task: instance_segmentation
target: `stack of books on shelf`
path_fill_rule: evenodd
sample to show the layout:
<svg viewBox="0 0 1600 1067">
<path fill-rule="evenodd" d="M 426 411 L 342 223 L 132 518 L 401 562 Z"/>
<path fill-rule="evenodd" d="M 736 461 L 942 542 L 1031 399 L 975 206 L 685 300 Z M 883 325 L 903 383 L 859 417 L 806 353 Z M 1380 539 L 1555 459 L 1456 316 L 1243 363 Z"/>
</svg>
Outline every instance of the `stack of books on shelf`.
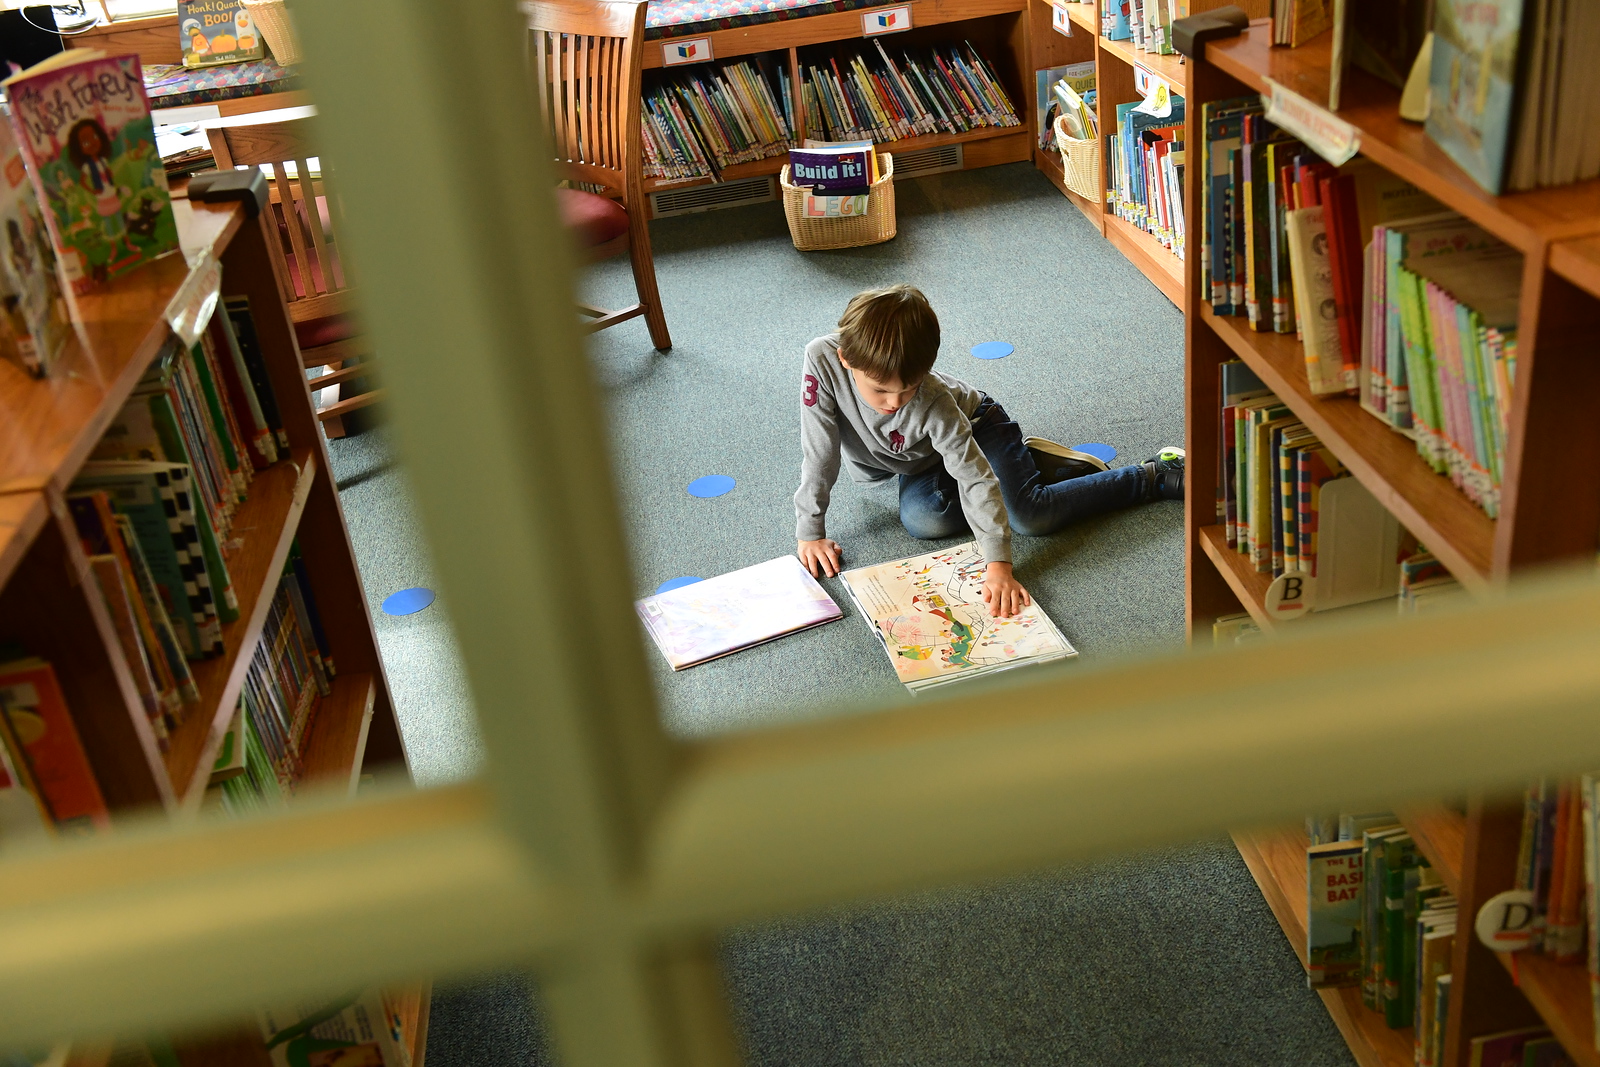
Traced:
<svg viewBox="0 0 1600 1067">
<path fill-rule="evenodd" d="M 1154 235 L 1162 245 L 1183 259 L 1185 247 L 1184 190 L 1185 163 L 1184 104 L 1182 96 L 1171 95 L 1171 113 L 1161 117 L 1145 111 L 1142 102 L 1117 104 L 1117 131 L 1107 135 L 1107 201 L 1119 217 Z"/>
<path fill-rule="evenodd" d="M 1359 987 L 1364 1008 L 1381 1013 L 1388 1028 L 1413 1030 L 1415 1064 L 1424 1067 L 1440 1063 L 1449 1002 L 1451 960 L 1457 922 L 1457 903 L 1404 827 L 1385 812 L 1307 818 L 1307 982 L 1312 988 Z"/>
<path fill-rule="evenodd" d="M 780 65 L 764 54 L 732 63 L 700 66 L 666 75 L 645 89 L 643 98 L 642 137 L 644 175 L 669 181 L 719 176 L 724 167 L 780 156 L 793 145 L 794 113 L 789 81 Z"/>
<path fill-rule="evenodd" d="M 1136 48 L 1150 53 L 1168 55 L 1175 52 L 1172 42 L 1172 24 L 1175 17 L 1175 8 L 1188 8 L 1182 0 L 1107 0 L 1101 7 L 1102 35 L 1110 40 L 1129 40 Z"/>
<path fill-rule="evenodd" d="M 802 96 L 807 130 L 824 133 L 826 140 L 870 140 L 879 144 L 929 134 L 957 134 L 984 127 L 1014 127 L 1022 124 L 998 76 L 970 44 L 901 49 L 895 57 L 876 39 L 870 49 L 863 45 L 837 46 L 801 56 Z"/>
<path fill-rule="evenodd" d="M 1251 330 L 1300 336 L 1310 391 L 1318 396 L 1357 395 L 1365 410 L 1415 441 L 1422 458 L 1492 516 L 1497 516 L 1515 370 L 1522 257 L 1517 251 L 1408 184 L 1362 158 L 1336 168 L 1266 120 L 1255 97 L 1204 105 L 1202 282 L 1214 314 L 1246 317 Z"/>
<path fill-rule="evenodd" d="M 1093 60 L 1036 70 L 1037 129 L 1039 148 L 1044 151 L 1056 150 L 1055 123 L 1057 117 L 1064 117 L 1067 135 L 1079 140 L 1094 140 L 1098 138 L 1098 117 L 1095 107 L 1096 95 L 1096 66 Z"/>
</svg>

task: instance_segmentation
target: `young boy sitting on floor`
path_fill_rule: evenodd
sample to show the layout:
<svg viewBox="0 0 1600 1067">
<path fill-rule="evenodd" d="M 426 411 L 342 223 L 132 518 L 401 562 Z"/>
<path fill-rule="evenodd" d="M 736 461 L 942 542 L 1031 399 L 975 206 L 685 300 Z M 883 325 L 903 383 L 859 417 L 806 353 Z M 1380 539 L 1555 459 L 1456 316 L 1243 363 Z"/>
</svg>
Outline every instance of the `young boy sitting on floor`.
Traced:
<svg viewBox="0 0 1600 1067">
<path fill-rule="evenodd" d="M 1032 601 L 1013 575 L 1008 526 L 1029 537 L 1053 534 L 1079 519 L 1154 500 L 1183 499 L 1184 451 L 1169 447 L 1141 465 L 1110 469 L 1095 457 L 1040 438 L 1025 438 L 997 401 L 971 385 L 933 370 L 940 341 L 939 323 L 924 294 L 909 285 L 861 292 L 849 302 L 836 333 L 817 338 L 805 350 L 802 384 L 802 480 L 796 495 L 798 558 L 818 577 L 838 574 L 842 561 L 840 544 L 826 537 L 825 516 L 842 457 L 849 459 L 854 480 L 879 485 L 898 473 L 900 517 L 907 531 L 918 539 L 943 539 L 971 530 L 987 564 L 982 596 L 992 616 L 1014 616 Z"/>
</svg>

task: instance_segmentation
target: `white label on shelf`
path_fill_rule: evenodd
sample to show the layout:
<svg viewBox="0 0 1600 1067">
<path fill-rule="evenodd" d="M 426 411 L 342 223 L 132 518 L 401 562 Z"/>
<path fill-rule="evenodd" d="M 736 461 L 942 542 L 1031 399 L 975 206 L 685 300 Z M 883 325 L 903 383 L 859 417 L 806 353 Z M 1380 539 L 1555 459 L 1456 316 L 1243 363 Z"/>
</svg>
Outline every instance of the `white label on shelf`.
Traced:
<svg viewBox="0 0 1600 1067">
<path fill-rule="evenodd" d="M 207 251 L 192 268 L 187 277 L 167 305 L 164 316 L 170 327 L 186 346 L 195 345 L 209 320 L 220 295 L 221 266 L 214 254 Z"/>
<path fill-rule="evenodd" d="M 885 9 L 876 9 L 860 13 L 864 36 L 871 36 L 889 33 L 901 32 L 912 28 L 911 7 L 908 5 Z"/>
<path fill-rule="evenodd" d="M 670 40 L 662 43 L 663 65 L 670 66 L 704 62 L 714 58 L 710 37 L 702 38 Z"/>
<path fill-rule="evenodd" d="M 1068 9 L 1060 4 L 1052 4 L 1052 25 L 1055 30 L 1065 36 L 1073 36 L 1073 26 Z"/>
<path fill-rule="evenodd" d="M 1143 99 L 1133 110 L 1164 118 L 1170 116 L 1172 109 L 1172 92 L 1168 82 L 1137 62 L 1133 66 L 1135 89 Z"/>
<path fill-rule="evenodd" d="M 1276 578 L 1268 588 L 1265 598 L 1265 609 L 1272 619 L 1282 621 L 1298 618 L 1314 608 L 1315 581 L 1310 575 L 1301 571 L 1288 571 Z"/>
<path fill-rule="evenodd" d="M 1493 951 L 1502 952 L 1514 952 L 1529 947 L 1534 933 L 1534 897 L 1532 891 L 1515 889 L 1502 892 L 1492 897 L 1482 905 L 1475 919 L 1475 931 L 1481 943 Z"/>
<path fill-rule="evenodd" d="M 1350 124 L 1336 117 L 1325 108 L 1269 79 L 1264 79 L 1269 91 L 1262 94 L 1266 119 L 1302 140 L 1329 163 L 1341 165 L 1356 155 L 1360 147 L 1359 132 Z"/>
</svg>

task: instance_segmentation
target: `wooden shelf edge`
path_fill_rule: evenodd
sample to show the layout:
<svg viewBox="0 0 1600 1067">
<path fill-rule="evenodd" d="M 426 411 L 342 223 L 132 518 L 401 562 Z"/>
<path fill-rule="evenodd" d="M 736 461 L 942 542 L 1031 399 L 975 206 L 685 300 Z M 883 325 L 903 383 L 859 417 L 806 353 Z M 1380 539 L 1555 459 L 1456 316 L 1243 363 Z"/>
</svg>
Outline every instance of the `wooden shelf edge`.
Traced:
<svg viewBox="0 0 1600 1067">
<path fill-rule="evenodd" d="M 1180 96 L 1187 97 L 1187 76 L 1188 66 L 1181 55 L 1161 55 L 1140 51 L 1128 41 L 1113 41 L 1099 35 L 1098 42 L 1100 50 L 1126 63 L 1142 65 L 1153 74 L 1167 81 L 1173 92 Z"/>
<path fill-rule="evenodd" d="M 1500 962 L 1515 978 L 1521 991 L 1566 1050 L 1576 1067 L 1600 1067 L 1600 1051 L 1596 1051 L 1593 1012 L 1588 976 L 1582 963 L 1564 964 L 1540 953 L 1522 952 L 1514 964 L 1509 954 L 1497 953 Z"/>
<path fill-rule="evenodd" d="M 1067 9 L 1070 20 L 1079 27 L 1088 30 L 1091 34 L 1098 35 L 1099 30 L 1095 16 L 1096 6 L 1091 3 L 1069 3 L 1064 5 Z"/>
<path fill-rule="evenodd" d="M 1304 921 L 1290 898 L 1305 900 L 1306 891 L 1303 861 L 1306 838 L 1298 829 L 1288 828 L 1278 830 L 1236 831 L 1231 835 L 1236 847 L 1304 967 L 1306 934 Z M 1317 990 L 1319 996 L 1360 1067 L 1410 1067 L 1414 1061 L 1414 1040 L 1411 1028 L 1391 1031 L 1379 1014 L 1364 1007 L 1356 987 Z M 1269 852 L 1296 852 L 1301 861 L 1296 874 L 1271 862 Z"/>
<path fill-rule="evenodd" d="M 1550 253 L 1550 265 L 1552 269 L 1592 296 L 1600 299 L 1600 238 L 1591 237 L 1578 240 L 1561 242 L 1552 245 Z"/>
<path fill-rule="evenodd" d="M 1461 583 L 1479 592 L 1489 587 L 1494 521 L 1456 489 L 1448 479 L 1431 471 L 1406 438 L 1365 412 L 1359 412 L 1359 435 L 1379 444 L 1361 447 L 1332 421 L 1331 411 L 1337 411 L 1337 405 L 1356 405 L 1356 401 L 1347 397 L 1318 398 L 1312 396 L 1302 370 L 1294 377 L 1267 350 L 1267 345 L 1282 346 L 1287 342 L 1282 335 L 1254 333 L 1234 318 L 1216 315 L 1206 303 L 1199 304 L 1201 318 L 1321 440 L 1405 527 L 1426 545 Z M 1403 476 L 1425 482 L 1434 498 L 1425 504 L 1416 501 L 1381 468 L 1386 462 L 1404 467 Z M 1449 528 L 1468 531 L 1464 538 Z"/>
<path fill-rule="evenodd" d="M 1181 310 L 1184 306 L 1184 262 L 1162 245 L 1155 237 L 1108 210 L 1105 214 L 1105 236 L 1165 295 Z"/>
<path fill-rule="evenodd" d="M 1270 576 L 1252 570 L 1244 556 L 1227 546 L 1225 528 L 1213 525 L 1196 529 L 1196 541 L 1222 576 L 1244 608 L 1263 630 L 1273 630 L 1283 624 L 1270 617 L 1265 605 L 1266 590 L 1270 583 Z"/>
<path fill-rule="evenodd" d="M 1459 896 L 1464 859 L 1466 829 L 1466 816 L 1439 804 L 1413 804 L 1396 808 L 1395 815 L 1410 834 L 1431 865 L 1438 871 L 1452 894 Z"/>
<path fill-rule="evenodd" d="M 174 775 L 173 786 L 180 810 L 191 813 L 198 809 L 209 781 L 210 770 L 233 714 L 252 655 L 263 630 L 270 604 L 318 469 L 314 450 L 304 448 L 291 459 L 297 469 L 292 491 L 272 525 L 277 531 L 259 587 L 237 591 L 242 617 L 226 628 L 224 656 L 198 665 L 212 676 L 209 685 L 201 681 L 202 703 L 190 713 L 195 716 L 180 727 L 180 732 L 196 731 L 203 724 L 206 730 L 196 761 L 185 773 L 182 765 L 174 766 L 178 745 L 169 753 L 168 768 Z"/>
<path fill-rule="evenodd" d="M 370 673 L 336 675 L 330 687 L 330 693 L 320 701 L 316 716 L 307 734 L 302 755 L 302 782 L 324 784 L 342 783 L 348 792 L 353 794 L 359 781 L 365 747 L 376 699 L 376 682 Z"/>
<path fill-rule="evenodd" d="M 48 504 L 44 495 L 38 492 L 0 494 L 0 589 L 6 584 L 42 529 L 49 516 Z"/>
</svg>

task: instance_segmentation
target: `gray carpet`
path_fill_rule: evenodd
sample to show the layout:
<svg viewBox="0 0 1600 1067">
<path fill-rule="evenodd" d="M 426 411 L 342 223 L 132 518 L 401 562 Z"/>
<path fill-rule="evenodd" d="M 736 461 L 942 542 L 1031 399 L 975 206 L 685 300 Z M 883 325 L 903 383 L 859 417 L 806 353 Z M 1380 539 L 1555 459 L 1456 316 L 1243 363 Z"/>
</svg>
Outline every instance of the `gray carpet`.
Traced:
<svg viewBox="0 0 1600 1067">
<path fill-rule="evenodd" d="M 829 328 L 859 289 L 905 280 L 926 291 L 943 324 L 940 366 L 998 397 L 1027 432 L 1069 442 L 1110 442 L 1129 463 L 1182 439 L 1182 317 L 1029 166 L 1015 165 L 899 183 L 899 237 L 875 248 L 802 255 L 793 250 L 776 204 L 654 222 L 657 271 L 676 347 L 656 354 L 640 321 L 598 335 L 591 354 L 609 405 L 609 432 L 641 595 L 671 576 L 710 576 L 793 551 L 800 349 Z M 1236 853 L 1221 839 L 985 887 L 963 889 L 731 933 L 725 944 L 726 970 L 753 1064 L 765 1067 L 1021 1064 L 1059 1065 L 1350 1064 L 1352 1060 Z M 1052 538 L 1016 540 L 1017 574 L 1088 660 L 1182 640 L 1182 506 L 1164 502 L 1090 520 Z M 853 617 L 676 675 L 654 663 L 668 728 L 687 736 L 826 712 L 835 703 L 909 700 L 862 622 Z M 376 613 L 386 663 L 418 779 L 433 783 L 473 773 L 481 756 L 443 605 L 401 620 Z M 433 578 L 398 463 L 381 428 L 333 444 L 334 464 L 374 611 L 387 593 Z M 549 1064 L 530 989 L 516 976 L 488 976 L 436 992 L 428 1053 L 429 1067 Z M 841 479 L 828 526 L 855 565 L 931 550 L 899 527 L 893 489 L 862 489 Z M 586 296 L 616 306 L 633 300 L 625 259 L 601 265 L 585 281 Z M 734 475 L 737 489 L 711 501 L 688 497 L 686 482 L 710 473 Z M 997 362 L 972 359 L 969 348 L 984 340 L 1010 341 L 1017 352 Z"/>
</svg>

